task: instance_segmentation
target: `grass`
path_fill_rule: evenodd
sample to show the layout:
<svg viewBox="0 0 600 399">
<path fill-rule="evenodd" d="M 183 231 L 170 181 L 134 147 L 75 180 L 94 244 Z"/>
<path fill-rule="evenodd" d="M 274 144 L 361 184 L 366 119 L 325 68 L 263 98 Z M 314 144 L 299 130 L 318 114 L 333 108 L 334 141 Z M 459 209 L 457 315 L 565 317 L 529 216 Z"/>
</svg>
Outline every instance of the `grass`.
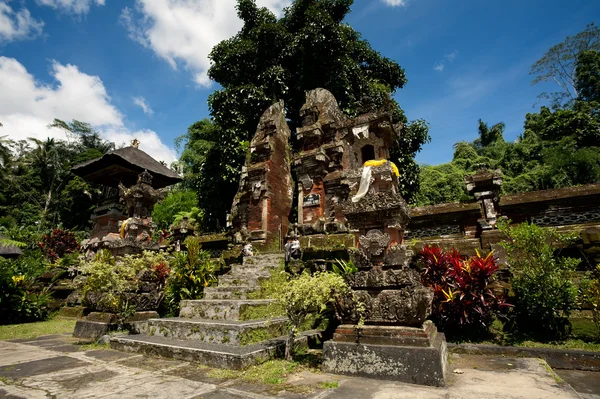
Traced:
<svg viewBox="0 0 600 399">
<path fill-rule="evenodd" d="M 70 333 L 74 331 L 76 320 L 72 319 L 65 319 L 58 317 L 46 321 L 20 324 L 6 325 L 0 326 L 0 340 L 19 339 L 32 339 L 40 336 L 47 335 Z"/>
<path fill-rule="evenodd" d="M 319 384 L 319 387 L 323 389 L 334 389 L 339 387 L 339 382 L 337 381 L 324 381 Z"/>
<path fill-rule="evenodd" d="M 107 344 L 100 344 L 96 342 L 91 342 L 93 343 L 88 343 L 80 344 L 79 349 L 81 351 L 87 351 L 104 349 L 108 349 L 110 348 L 110 344 L 106 343 Z"/>
<path fill-rule="evenodd" d="M 597 328 L 591 319 L 587 318 L 571 318 L 572 329 L 570 337 L 563 341 L 557 341 L 543 342 L 531 340 L 524 337 L 516 337 L 504 331 L 501 321 L 495 320 L 490 329 L 491 337 L 482 340 L 464 341 L 457 341 L 457 343 L 472 343 L 533 348 L 543 348 L 573 350 L 600 351 L 600 339 Z"/>
<path fill-rule="evenodd" d="M 208 376 L 213 378 L 232 379 L 241 379 L 250 382 L 257 382 L 265 384 L 273 384 L 275 385 L 284 383 L 289 375 L 298 371 L 303 367 L 300 363 L 296 362 L 281 360 L 271 360 L 262 364 L 250 367 L 244 370 L 237 371 L 235 370 L 213 369 L 208 372 Z"/>
</svg>

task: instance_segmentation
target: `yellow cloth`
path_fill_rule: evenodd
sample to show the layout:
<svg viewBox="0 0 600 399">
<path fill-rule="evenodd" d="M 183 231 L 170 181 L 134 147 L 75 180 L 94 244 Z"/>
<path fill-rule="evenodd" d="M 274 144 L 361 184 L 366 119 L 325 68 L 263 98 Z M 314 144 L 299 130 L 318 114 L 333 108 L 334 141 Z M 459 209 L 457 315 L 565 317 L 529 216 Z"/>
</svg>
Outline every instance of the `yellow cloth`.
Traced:
<svg viewBox="0 0 600 399">
<path fill-rule="evenodd" d="M 125 229 L 128 223 L 131 218 L 126 219 L 128 220 L 123 221 L 123 222 L 120 229 L 120 234 L 121 238 L 125 238 Z"/>
<path fill-rule="evenodd" d="M 366 167 L 380 166 L 388 162 L 391 164 L 392 169 L 396 176 L 400 176 L 399 171 L 396 165 L 392 162 L 384 159 L 379 159 L 381 160 L 371 160 L 367 161 L 362 165 Z"/>
</svg>

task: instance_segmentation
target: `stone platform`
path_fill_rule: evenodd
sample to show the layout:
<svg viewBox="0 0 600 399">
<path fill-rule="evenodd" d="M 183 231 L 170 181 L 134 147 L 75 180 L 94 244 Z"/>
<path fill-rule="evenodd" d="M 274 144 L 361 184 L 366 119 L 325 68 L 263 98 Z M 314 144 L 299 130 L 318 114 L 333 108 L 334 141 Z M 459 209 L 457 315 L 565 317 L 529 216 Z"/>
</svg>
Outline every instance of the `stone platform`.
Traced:
<svg viewBox="0 0 600 399">
<path fill-rule="evenodd" d="M 444 335 L 438 332 L 434 324 L 427 320 L 421 328 L 394 326 L 364 326 L 359 329 L 354 325 L 342 325 L 337 329 L 333 340 L 324 343 L 323 360 L 323 371 L 331 373 L 390 380 L 421 385 L 438 386 L 444 386 L 446 381 L 448 352 Z"/>
<path fill-rule="evenodd" d="M 275 301 L 266 299 L 247 299 L 250 294 L 260 289 L 260 281 L 270 278 L 270 271 L 282 266 L 283 254 L 267 254 L 251 257 L 245 257 L 242 265 L 233 265 L 228 273 L 218 277 L 218 286 L 206 288 L 205 299 L 182 301 L 179 318 L 149 319 L 143 334 L 135 334 L 111 338 L 111 347 L 115 349 L 199 362 L 209 366 L 234 369 L 239 369 L 277 357 L 281 357 L 285 348 L 285 341 L 287 318 L 282 316 L 282 309 Z M 307 333 L 298 339 L 305 342 L 311 333 Z"/>
</svg>

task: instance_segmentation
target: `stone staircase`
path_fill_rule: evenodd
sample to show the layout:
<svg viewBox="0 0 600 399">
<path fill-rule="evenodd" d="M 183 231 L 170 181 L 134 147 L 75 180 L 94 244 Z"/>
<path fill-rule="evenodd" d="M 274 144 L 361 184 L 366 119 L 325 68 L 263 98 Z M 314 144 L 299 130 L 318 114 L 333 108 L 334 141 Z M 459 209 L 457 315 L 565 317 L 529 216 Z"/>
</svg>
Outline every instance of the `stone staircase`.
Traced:
<svg viewBox="0 0 600 399">
<path fill-rule="evenodd" d="M 218 277 L 218 286 L 205 288 L 205 299 L 182 301 L 179 318 L 149 319 L 143 334 L 112 337 L 110 343 L 111 347 L 118 350 L 142 353 L 198 362 L 215 367 L 239 369 L 271 359 L 282 355 L 285 348 L 285 340 L 287 317 L 275 317 L 282 314 L 282 309 L 271 299 L 248 299 L 259 290 L 261 281 L 269 278 L 271 270 L 278 268 L 283 261 L 283 254 L 266 254 L 243 258 L 243 264 L 234 264 L 228 273 Z"/>
</svg>

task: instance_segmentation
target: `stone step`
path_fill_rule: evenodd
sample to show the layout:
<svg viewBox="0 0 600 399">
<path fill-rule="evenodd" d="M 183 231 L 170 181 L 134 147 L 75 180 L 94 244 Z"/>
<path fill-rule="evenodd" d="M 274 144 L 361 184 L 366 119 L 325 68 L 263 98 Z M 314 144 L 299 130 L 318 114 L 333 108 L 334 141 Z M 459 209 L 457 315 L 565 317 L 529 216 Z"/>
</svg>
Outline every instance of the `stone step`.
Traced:
<svg viewBox="0 0 600 399">
<path fill-rule="evenodd" d="M 243 258 L 243 265 L 246 266 L 255 265 L 265 267 L 276 268 L 280 266 L 284 260 L 284 253 L 280 254 L 271 254 L 257 255 Z"/>
<path fill-rule="evenodd" d="M 112 349 L 135 353 L 141 353 L 152 356 L 158 356 L 199 363 L 213 367 L 240 370 L 250 366 L 260 364 L 271 359 L 284 357 L 286 337 L 282 336 L 271 340 L 256 344 L 238 347 L 219 344 L 211 344 L 198 341 L 173 339 L 157 336 L 143 335 L 115 336 L 111 338 L 110 345 Z M 321 331 L 312 330 L 301 333 L 295 340 L 295 346 L 307 346 L 321 336 Z"/>
<path fill-rule="evenodd" d="M 260 280 L 268 278 L 268 277 L 242 276 L 238 276 L 226 274 L 218 277 L 218 286 L 225 287 L 245 287 L 258 288 L 259 286 Z"/>
<path fill-rule="evenodd" d="M 173 339 L 159 336 L 139 335 L 130 335 L 128 336 L 116 336 L 111 338 L 110 345 L 112 349 L 128 352 L 141 353 L 152 356 L 157 356 L 204 364 L 213 367 L 240 370 L 276 358 L 283 356 L 285 349 L 285 341 L 283 337 L 262 343 L 237 347 L 220 344 L 212 344 L 199 341 Z"/>
<path fill-rule="evenodd" d="M 274 300 L 256 300 L 218 299 L 213 300 L 203 299 L 201 300 L 187 300 L 181 301 L 181 308 L 179 317 L 195 319 L 216 320 L 233 320 L 237 321 L 258 320 L 283 315 L 283 308 Z"/>
<path fill-rule="evenodd" d="M 257 289 L 253 287 L 221 287 L 217 286 L 215 287 L 208 287 L 204 289 L 204 299 L 248 299 L 248 295 Z"/>
<path fill-rule="evenodd" d="M 258 288 L 252 287 L 243 287 L 245 286 L 234 287 L 224 286 L 226 287 L 218 286 L 208 287 L 204 289 L 204 299 L 247 299 L 249 294 Z"/>
<path fill-rule="evenodd" d="M 259 275 L 269 277 L 272 270 L 274 270 L 273 268 L 265 267 L 245 266 L 239 265 L 235 265 L 226 275 Z"/>
<path fill-rule="evenodd" d="M 283 317 L 278 318 L 249 321 L 210 320 L 175 318 L 149 319 L 148 335 L 184 340 L 189 340 L 233 346 L 242 346 L 254 344 L 285 335 L 286 334 L 287 318 Z"/>
</svg>

